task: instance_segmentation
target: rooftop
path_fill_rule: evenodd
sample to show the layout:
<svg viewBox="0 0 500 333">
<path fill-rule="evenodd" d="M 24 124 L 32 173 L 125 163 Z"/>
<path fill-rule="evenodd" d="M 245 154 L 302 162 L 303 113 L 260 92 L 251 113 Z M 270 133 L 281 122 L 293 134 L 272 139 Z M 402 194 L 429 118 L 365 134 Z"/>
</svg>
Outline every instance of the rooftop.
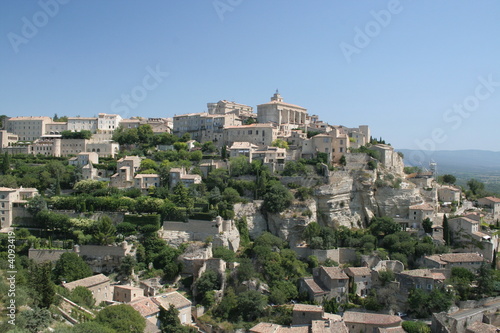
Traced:
<svg viewBox="0 0 500 333">
<path fill-rule="evenodd" d="M 159 306 L 151 299 L 153 298 L 143 298 L 128 304 L 141 314 L 141 316 L 146 317 L 151 316 L 159 312 L 160 310 Z"/>
<path fill-rule="evenodd" d="M 308 312 L 318 312 L 323 313 L 323 311 L 324 311 L 322 306 L 305 304 L 295 304 L 293 307 L 293 311 Z"/>
<path fill-rule="evenodd" d="M 271 128 L 275 127 L 271 124 L 269 123 L 256 123 L 248 125 L 232 126 L 226 126 L 225 129 L 246 129 L 259 128 L 263 128 L 263 127 L 267 128 Z"/>
<path fill-rule="evenodd" d="M 492 197 L 491 196 L 489 197 L 481 198 L 496 203 L 500 203 L 500 198 Z"/>
<path fill-rule="evenodd" d="M 431 278 L 435 280 L 445 280 L 444 274 L 440 273 L 434 273 L 429 269 L 415 269 L 413 270 L 409 270 L 403 271 L 399 274 L 415 277 L 426 278 Z"/>
<path fill-rule="evenodd" d="M 431 256 L 429 257 L 434 257 L 439 256 L 442 261 L 453 263 L 458 262 L 473 262 L 484 261 L 483 257 L 477 253 L 449 253 L 447 254 L 437 255 Z"/>
<path fill-rule="evenodd" d="M 79 286 L 82 286 L 87 288 L 101 284 L 110 281 L 108 277 L 107 277 L 103 274 L 99 274 L 93 276 L 78 280 L 67 283 L 63 283 L 62 285 L 66 288 L 71 290 Z"/>
<path fill-rule="evenodd" d="M 414 205 L 413 205 L 408 208 L 411 209 L 418 210 L 422 210 L 433 211 L 434 210 L 433 206 L 427 203 L 422 204 Z"/>
<path fill-rule="evenodd" d="M 326 294 L 326 291 L 322 288 L 315 282 L 313 278 L 304 278 L 304 282 L 309 289 L 315 294 Z"/>
<path fill-rule="evenodd" d="M 395 325 L 400 324 L 402 320 L 399 316 L 381 314 L 371 313 L 367 313 L 350 311 L 346 311 L 343 316 L 344 322 L 365 324 L 376 325 Z"/>
<path fill-rule="evenodd" d="M 348 279 L 348 276 L 344 273 L 342 269 L 337 267 L 326 267 L 322 266 L 321 269 L 323 269 L 328 276 L 332 279 L 336 280 L 341 279 Z"/>
<path fill-rule="evenodd" d="M 177 309 L 179 309 L 191 306 L 191 301 L 186 298 L 179 293 L 175 291 L 176 292 L 172 292 L 154 297 L 155 302 L 159 305 L 165 307 L 163 308 L 168 309 L 171 303 Z"/>
<path fill-rule="evenodd" d="M 345 270 L 348 276 L 367 276 L 371 275 L 371 269 L 367 267 L 349 267 Z"/>
</svg>

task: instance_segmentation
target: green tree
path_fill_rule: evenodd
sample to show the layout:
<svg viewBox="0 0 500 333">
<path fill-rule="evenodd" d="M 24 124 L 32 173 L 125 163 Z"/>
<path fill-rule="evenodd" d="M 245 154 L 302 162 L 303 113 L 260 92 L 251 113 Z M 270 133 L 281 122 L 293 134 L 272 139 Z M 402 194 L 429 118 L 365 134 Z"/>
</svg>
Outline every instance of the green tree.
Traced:
<svg viewBox="0 0 500 333">
<path fill-rule="evenodd" d="M 77 254 L 73 252 L 67 252 L 62 254 L 60 258 L 56 262 L 55 267 L 53 273 L 54 279 L 57 283 L 66 282 L 70 282 L 91 276 L 92 276 L 92 271 L 89 265 Z"/>
<path fill-rule="evenodd" d="M 209 306 L 212 304 L 208 304 L 206 297 L 207 292 L 215 290 L 219 290 L 221 286 L 220 278 L 216 272 L 211 270 L 207 270 L 197 279 L 195 283 L 195 287 L 197 291 L 197 300 L 201 302 L 204 306 Z"/>
<path fill-rule="evenodd" d="M 53 282 L 51 277 L 52 273 L 52 266 L 50 262 L 46 263 L 32 265 L 30 269 L 30 280 L 29 284 L 35 306 L 43 308 L 49 308 L 51 304 L 53 304 L 55 300 L 55 286 Z"/>
<path fill-rule="evenodd" d="M 401 226 L 390 217 L 385 216 L 383 217 L 373 217 L 370 224 L 369 228 L 374 236 L 381 237 L 395 233 L 401 230 Z"/>
<path fill-rule="evenodd" d="M 271 145 L 274 147 L 283 148 L 288 149 L 289 147 L 288 142 L 282 139 L 277 139 L 273 141 Z"/>
<path fill-rule="evenodd" d="M 52 321 L 51 313 L 47 308 L 35 308 L 27 310 L 20 312 L 17 318 L 16 323 L 19 328 L 24 328 L 29 332 L 36 333 L 45 330 L 49 326 Z"/>
<path fill-rule="evenodd" d="M 9 152 L 5 152 L 3 157 L 2 162 L 0 165 L 0 172 L 4 175 L 6 175 L 10 173 L 10 155 L 7 153 Z"/>
<path fill-rule="evenodd" d="M 89 194 L 93 192 L 98 190 L 103 189 L 106 187 L 106 183 L 101 181 L 88 179 L 89 180 L 82 180 L 78 182 L 74 185 L 73 190 L 77 193 L 87 193 Z"/>
<path fill-rule="evenodd" d="M 212 141 L 208 141 L 204 143 L 203 142 L 202 148 L 202 152 L 207 153 L 215 153 L 217 151 L 217 147 L 215 145 Z"/>
<path fill-rule="evenodd" d="M 95 300 L 92 293 L 88 288 L 82 286 L 78 286 L 72 290 L 70 294 L 69 299 L 76 303 L 80 305 L 88 308 L 92 308 L 95 304 Z"/>
<path fill-rule="evenodd" d="M 293 197 L 289 190 L 278 181 L 270 181 L 266 189 L 266 192 L 263 197 L 264 201 L 264 208 L 269 212 L 274 213 L 278 213 L 283 211 L 290 206 L 293 200 Z"/>
<path fill-rule="evenodd" d="M 267 304 L 266 298 L 257 291 L 253 290 L 249 290 L 241 293 L 237 295 L 237 303 L 238 305 L 236 309 L 238 315 L 242 317 L 244 321 L 253 321 L 262 315 Z"/>
<path fill-rule="evenodd" d="M 134 257 L 130 255 L 126 255 L 122 260 L 121 262 L 118 270 L 120 275 L 123 276 L 127 281 L 133 272 L 133 270 L 137 262 L 135 258 Z"/>
<path fill-rule="evenodd" d="M 455 184 L 456 180 L 456 177 L 450 174 L 446 174 L 442 176 L 442 180 L 444 183 L 451 184 Z"/>
<path fill-rule="evenodd" d="M 33 216 L 36 216 L 40 211 L 48 209 L 47 208 L 47 203 L 45 199 L 41 196 L 40 195 L 36 195 L 31 199 L 29 200 L 26 206 L 27 211 Z"/>
<path fill-rule="evenodd" d="M 110 217 L 104 214 L 98 221 L 95 225 L 93 229 L 92 235 L 95 242 L 100 245 L 108 245 L 114 242 L 116 237 L 116 229 Z"/>
<path fill-rule="evenodd" d="M 495 288 L 495 284 L 494 273 L 489 264 L 483 263 L 478 270 L 476 283 L 477 285 L 475 291 L 479 298 L 483 297 L 487 297 L 491 296 Z"/>
<path fill-rule="evenodd" d="M 432 233 L 433 229 L 432 228 L 433 223 L 432 222 L 430 219 L 431 218 L 425 218 L 422 222 L 422 226 L 426 234 L 427 233 Z"/>
<path fill-rule="evenodd" d="M 153 141 L 154 133 L 152 128 L 151 125 L 147 124 L 141 124 L 137 129 L 137 133 L 140 144 L 141 143 L 145 145 L 151 145 Z"/>
<path fill-rule="evenodd" d="M 485 184 L 475 179 L 470 179 L 467 183 L 467 185 L 473 194 L 474 195 L 476 196 L 481 194 L 484 190 Z"/>
<path fill-rule="evenodd" d="M 158 319 L 160 323 L 160 329 L 162 333 L 194 333 L 198 331 L 193 328 L 182 325 L 179 318 L 179 311 L 171 304 L 168 310 L 160 306 L 160 311 Z"/>
<path fill-rule="evenodd" d="M 429 326 L 423 322 L 419 321 L 404 321 L 402 324 L 403 329 L 408 333 L 431 333 L 431 330 Z"/>
<path fill-rule="evenodd" d="M 336 313 L 339 311 L 339 306 L 335 298 L 334 297 L 329 300 L 323 300 L 323 305 L 325 313 L 326 312 L 335 314 Z"/>
<path fill-rule="evenodd" d="M 146 326 L 145 318 L 131 306 L 126 304 L 118 304 L 120 305 L 109 306 L 98 312 L 95 321 L 120 333 L 142 333 Z"/>
<path fill-rule="evenodd" d="M 141 162 L 140 167 L 140 169 L 141 171 L 146 170 L 156 170 L 158 166 L 156 162 L 154 160 L 150 159 L 143 159 Z"/>
<path fill-rule="evenodd" d="M 445 245 L 450 246 L 451 244 L 451 231 L 450 231 L 448 219 L 446 214 L 444 214 L 443 219 L 443 240 L 445 241 Z"/>
</svg>

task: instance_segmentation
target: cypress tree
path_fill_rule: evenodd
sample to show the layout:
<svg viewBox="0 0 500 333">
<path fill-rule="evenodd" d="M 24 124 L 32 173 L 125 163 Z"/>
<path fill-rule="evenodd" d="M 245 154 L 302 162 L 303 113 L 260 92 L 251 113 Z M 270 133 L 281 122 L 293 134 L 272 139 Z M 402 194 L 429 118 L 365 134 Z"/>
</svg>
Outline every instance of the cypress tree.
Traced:
<svg viewBox="0 0 500 333">
<path fill-rule="evenodd" d="M 451 237 L 449 227 L 448 219 L 446 215 L 447 214 L 444 214 L 443 221 L 443 238 L 445 242 L 446 245 L 450 246 L 451 244 Z"/>
</svg>

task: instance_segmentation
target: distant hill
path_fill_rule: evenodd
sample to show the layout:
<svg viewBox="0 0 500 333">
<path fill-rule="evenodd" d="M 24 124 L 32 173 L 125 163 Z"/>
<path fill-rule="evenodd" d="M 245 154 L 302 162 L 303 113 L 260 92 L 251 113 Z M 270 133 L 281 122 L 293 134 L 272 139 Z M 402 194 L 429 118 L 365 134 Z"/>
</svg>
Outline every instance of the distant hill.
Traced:
<svg viewBox="0 0 500 333">
<path fill-rule="evenodd" d="M 399 150 L 405 156 L 404 161 L 406 166 L 418 166 L 428 169 L 431 161 L 437 163 L 437 170 L 439 175 L 448 174 L 453 174 L 457 179 L 457 184 L 465 187 L 468 180 L 474 178 L 484 183 L 487 191 L 500 195 L 500 152 L 477 150 L 438 151 L 430 152 L 424 152 L 424 154 L 420 151 L 404 149 Z M 425 156 L 424 162 L 418 165 L 412 164 L 412 153 L 419 154 L 414 156 Z"/>
<path fill-rule="evenodd" d="M 404 161 L 406 166 L 418 166 L 428 168 L 430 161 L 437 162 L 438 174 L 459 172 L 460 173 L 479 173 L 483 172 L 500 174 L 500 152 L 480 150 L 458 150 L 452 151 L 442 150 L 431 152 L 424 152 L 415 150 L 403 149 L 397 149 L 405 155 Z M 420 165 L 413 165 L 411 160 L 412 153 L 417 154 L 420 156 L 425 156 L 425 162 Z"/>
</svg>

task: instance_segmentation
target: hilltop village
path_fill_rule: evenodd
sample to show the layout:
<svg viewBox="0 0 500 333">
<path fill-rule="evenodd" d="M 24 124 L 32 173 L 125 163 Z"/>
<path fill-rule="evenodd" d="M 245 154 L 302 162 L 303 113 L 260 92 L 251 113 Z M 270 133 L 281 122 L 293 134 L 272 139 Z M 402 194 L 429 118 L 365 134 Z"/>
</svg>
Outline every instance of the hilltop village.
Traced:
<svg viewBox="0 0 500 333">
<path fill-rule="evenodd" d="M 39 116 L 1 117 L 0 204 L 2 275 L 0 286 L 4 319 L 0 332 L 252 332 L 256 333 L 393 332 L 496 332 L 500 322 L 500 277 L 497 260 L 500 208 L 500 199 L 484 191 L 484 184 L 470 179 L 467 189 L 455 185 L 455 176 L 437 174 L 437 166 L 405 167 L 402 154 L 381 138 L 373 138 L 368 124 L 355 127 L 327 124 L 304 107 L 287 103 L 277 90 L 268 102 L 253 107 L 224 100 L 207 104 L 207 112 L 176 115 L 171 118 L 123 117 L 117 114 L 100 113 L 95 117 Z"/>
</svg>

